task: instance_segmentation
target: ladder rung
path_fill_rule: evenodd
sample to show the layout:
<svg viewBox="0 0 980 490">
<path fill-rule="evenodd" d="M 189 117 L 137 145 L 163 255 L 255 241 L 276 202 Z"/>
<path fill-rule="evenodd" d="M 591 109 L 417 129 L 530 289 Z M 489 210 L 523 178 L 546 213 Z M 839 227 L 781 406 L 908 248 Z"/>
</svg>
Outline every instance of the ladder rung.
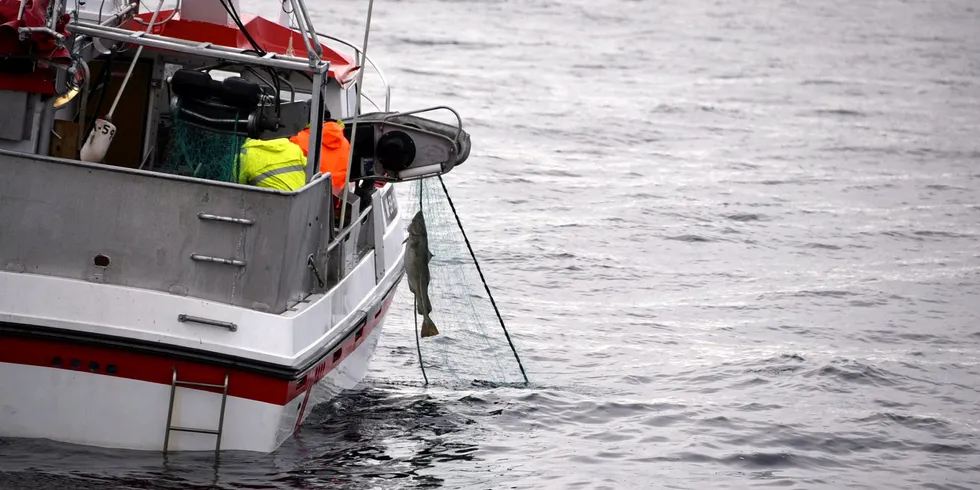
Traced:
<svg viewBox="0 0 980 490">
<path fill-rule="evenodd" d="M 171 426 L 168 430 L 175 431 L 188 432 L 218 435 L 219 431 L 211 429 L 192 428 L 188 427 L 175 426 Z"/>
<path fill-rule="evenodd" d="M 226 385 L 204 383 L 184 381 L 177 380 L 175 383 L 178 386 L 189 386 L 206 387 L 211 388 L 224 389 Z"/>
</svg>

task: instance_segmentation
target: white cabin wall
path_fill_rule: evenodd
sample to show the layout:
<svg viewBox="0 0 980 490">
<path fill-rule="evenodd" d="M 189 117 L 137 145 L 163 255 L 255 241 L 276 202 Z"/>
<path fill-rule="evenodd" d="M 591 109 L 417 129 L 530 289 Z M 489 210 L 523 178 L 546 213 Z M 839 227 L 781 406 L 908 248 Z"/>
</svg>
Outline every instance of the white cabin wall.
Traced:
<svg viewBox="0 0 980 490">
<path fill-rule="evenodd" d="M 347 105 L 345 102 L 345 97 L 344 90 L 336 80 L 331 79 L 328 84 L 324 95 L 325 103 L 327 108 L 330 112 L 333 119 L 339 119 L 347 117 Z"/>
<path fill-rule="evenodd" d="M 234 25 L 230 15 L 218 0 L 199 0 L 193 1 L 181 2 L 180 11 L 180 16 L 181 20 L 209 23 L 219 25 Z M 234 12 L 242 12 L 238 0 L 230 0 L 228 2 Z"/>
<path fill-rule="evenodd" d="M 351 83 L 345 91 L 346 112 L 344 117 L 352 117 L 356 115 L 356 100 L 357 98 L 356 83 Z"/>
<path fill-rule="evenodd" d="M 4 111 L 0 116 L 0 149 L 28 153 L 38 153 L 39 145 L 43 145 L 43 149 L 40 153 L 44 155 L 48 153 L 47 143 L 50 139 L 50 132 L 54 111 L 52 107 L 50 98 L 34 93 L 1 90 L 0 95 L 0 107 L 4 107 Z"/>
</svg>

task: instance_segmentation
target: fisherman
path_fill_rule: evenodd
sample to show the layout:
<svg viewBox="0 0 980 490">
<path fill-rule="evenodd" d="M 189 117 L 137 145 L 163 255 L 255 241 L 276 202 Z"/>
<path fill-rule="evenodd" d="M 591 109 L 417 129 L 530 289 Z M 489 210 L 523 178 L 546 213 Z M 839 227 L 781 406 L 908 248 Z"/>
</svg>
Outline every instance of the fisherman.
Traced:
<svg viewBox="0 0 980 490">
<path fill-rule="evenodd" d="M 320 172 L 324 174 L 330 173 L 332 177 L 332 183 L 334 194 L 339 195 L 347 183 L 347 169 L 350 150 L 350 144 L 344 134 L 344 125 L 342 121 L 332 119 L 329 109 L 324 107 L 323 116 L 320 164 Z M 308 151 L 310 136 L 310 127 L 308 126 L 289 140 L 298 145 L 301 149 L 304 156 L 308 156 Z"/>
<path fill-rule="evenodd" d="M 299 146 L 286 138 L 279 138 L 270 140 L 247 139 L 240 149 L 240 169 L 238 179 L 238 183 L 253 185 L 260 187 L 289 191 L 293 191 L 302 188 L 306 182 L 305 168 L 307 159 Z"/>
</svg>

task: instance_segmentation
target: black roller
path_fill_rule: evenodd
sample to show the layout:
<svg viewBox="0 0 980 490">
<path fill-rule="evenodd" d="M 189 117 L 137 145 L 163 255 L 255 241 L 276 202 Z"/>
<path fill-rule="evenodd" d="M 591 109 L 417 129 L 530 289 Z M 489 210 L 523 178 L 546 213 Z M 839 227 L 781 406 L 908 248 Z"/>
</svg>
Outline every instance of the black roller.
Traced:
<svg viewBox="0 0 980 490">
<path fill-rule="evenodd" d="M 253 111 L 260 103 L 262 94 L 262 88 L 256 83 L 240 77 L 230 77 L 220 82 L 213 80 L 207 72 L 185 69 L 176 71 L 171 80 L 171 87 L 175 95 L 186 100 L 211 100 L 235 109 L 247 114 Z"/>
<path fill-rule="evenodd" d="M 181 98 L 200 99 L 205 99 L 210 97 L 220 88 L 221 84 L 212 79 L 208 73 L 204 72 L 186 69 L 181 69 L 173 74 L 170 84 L 174 94 Z"/>
<path fill-rule="evenodd" d="M 221 84 L 219 97 L 222 102 L 246 112 L 250 112 L 257 107 L 261 99 L 262 91 L 260 86 L 256 83 L 245 79 L 241 77 L 231 77 L 224 80 Z"/>
<path fill-rule="evenodd" d="M 416 155 L 416 148 L 413 140 L 409 135 L 401 131 L 396 131 L 387 132 L 379 139 L 376 150 L 376 157 L 378 161 L 385 170 L 392 172 L 399 172 L 407 168 L 412 164 Z"/>
</svg>

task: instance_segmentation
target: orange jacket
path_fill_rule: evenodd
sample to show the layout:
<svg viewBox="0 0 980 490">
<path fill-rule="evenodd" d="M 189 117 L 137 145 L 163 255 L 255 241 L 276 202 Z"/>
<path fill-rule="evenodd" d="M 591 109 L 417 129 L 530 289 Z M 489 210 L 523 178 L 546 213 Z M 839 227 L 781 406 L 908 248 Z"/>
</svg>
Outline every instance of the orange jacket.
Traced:
<svg viewBox="0 0 980 490">
<path fill-rule="evenodd" d="M 331 173 L 333 189 L 342 188 L 347 182 L 347 167 L 350 149 L 350 144 L 344 135 L 342 126 L 334 121 L 323 122 L 320 164 L 321 173 Z M 304 156 L 308 156 L 308 151 L 310 135 L 310 130 L 308 127 L 289 139 L 302 149 Z"/>
</svg>

